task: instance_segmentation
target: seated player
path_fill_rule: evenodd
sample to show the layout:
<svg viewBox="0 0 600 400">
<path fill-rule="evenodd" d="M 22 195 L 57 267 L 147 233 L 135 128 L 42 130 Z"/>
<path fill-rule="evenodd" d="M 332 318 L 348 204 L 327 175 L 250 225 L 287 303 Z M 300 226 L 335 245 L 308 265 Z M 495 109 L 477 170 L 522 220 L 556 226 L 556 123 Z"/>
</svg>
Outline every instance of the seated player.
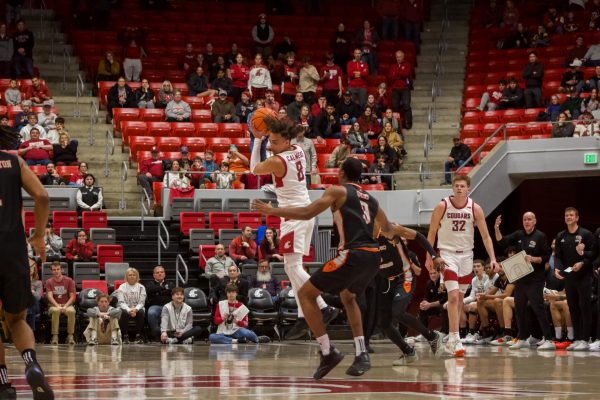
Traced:
<svg viewBox="0 0 600 400">
<path fill-rule="evenodd" d="M 86 314 L 90 319 L 87 327 L 83 334 L 88 345 L 108 344 L 117 345 L 121 344 L 121 335 L 119 323 L 119 319 L 121 315 L 121 309 L 112 307 L 109 303 L 109 296 L 103 293 L 97 296 L 97 306 L 88 309 Z"/>
<path fill-rule="evenodd" d="M 514 285 L 509 283 L 507 277 L 502 269 L 498 272 L 499 276 L 493 286 L 490 287 L 486 293 L 477 296 L 477 306 L 480 319 L 480 323 L 479 334 L 481 338 L 475 344 L 488 344 L 493 340 L 493 335 L 489 328 L 490 322 L 489 316 L 491 312 L 496 314 L 498 321 L 503 321 L 503 300 L 506 298 L 511 296 L 514 289 Z"/>
<path fill-rule="evenodd" d="M 425 290 L 425 298 L 420 302 L 419 306 L 418 319 L 424 326 L 428 327 L 430 317 L 441 316 L 443 308 L 443 304 L 447 302 L 447 293 L 441 281 L 439 272 L 435 270 L 429 272 L 430 279 L 427 283 Z M 423 342 L 428 341 L 421 334 L 414 339 L 418 342 Z"/>
<path fill-rule="evenodd" d="M 197 337 L 202 333 L 202 328 L 197 326 L 193 327 L 193 312 L 191 307 L 184 303 L 184 289 L 180 287 L 176 287 L 172 289 L 172 301 L 168 303 L 162 308 L 161 321 L 161 334 L 160 338 L 162 343 L 169 344 L 193 344 L 193 337 Z"/>
<path fill-rule="evenodd" d="M 472 344 L 481 338 L 476 331 L 476 327 L 478 318 L 477 303 L 477 295 L 485 294 L 492 285 L 492 282 L 488 275 L 484 273 L 484 262 L 479 259 L 474 259 L 473 264 L 474 276 L 471 283 L 470 294 L 464 298 L 463 314 L 461 316 L 461 327 L 465 327 L 468 322 L 468 332 L 462 343 Z"/>
<path fill-rule="evenodd" d="M 549 303 L 550 310 L 553 324 L 555 328 L 555 336 L 557 341 L 573 342 L 574 338 L 574 329 L 564 289 L 560 291 L 545 289 L 544 292 L 544 300 Z"/>
</svg>

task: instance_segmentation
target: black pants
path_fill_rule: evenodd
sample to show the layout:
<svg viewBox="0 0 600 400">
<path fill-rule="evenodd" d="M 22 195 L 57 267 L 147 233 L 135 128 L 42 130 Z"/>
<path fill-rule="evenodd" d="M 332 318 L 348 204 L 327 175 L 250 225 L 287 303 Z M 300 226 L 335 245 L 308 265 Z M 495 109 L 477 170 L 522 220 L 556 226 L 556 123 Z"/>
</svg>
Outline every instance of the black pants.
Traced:
<svg viewBox="0 0 600 400">
<path fill-rule="evenodd" d="M 411 93 L 410 87 L 405 89 L 396 89 L 392 90 L 392 108 L 394 112 L 398 112 L 401 114 L 403 121 L 405 129 L 411 129 L 412 125 Z"/>
<path fill-rule="evenodd" d="M 235 104 L 239 103 L 241 99 L 241 93 L 247 90 L 247 88 L 244 88 L 232 87 L 231 94 L 233 98 Z"/>
<path fill-rule="evenodd" d="M 143 335 L 144 330 L 145 316 L 145 310 L 141 308 L 137 313 L 135 317 L 131 317 L 128 313 L 123 310 L 120 318 L 119 323 L 123 337 L 128 336 L 129 328 L 129 320 L 135 320 L 135 325 L 136 335 Z"/>
<path fill-rule="evenodd" d="M 282 106 L 285 105 L 286 106 L 295 101 L 295 93 L 285 93 L 281 95 L 282 105 Z"/>
<path fill-rule="evenodd" d="M 141 186 L 145 189 L 149 196 L 153 196 L 153 191 L 152 186 L 153 182 L 157 182 L 160 180 L 159 179 L 153 176 L 152 177 L 148 177 L 144 174 L 140 174 L 139 176 L 138 174 L 138 181 Z"/>
<path fill-rule="evenodd" d="M 591 297 L 592 293 L 592 278 L 589 274 L 584 276 L 576 278 L 565 278 L 565 288 L 567 301 L 573 324 L 575 340 L 583 340 L 588 341 L 591 335 L 592 301 Z"/>
<path fill-rule="evenodd" d="M 514 297 L 515 309 L 518 330 L 518 334 L 517 338 L 521 340 L 526 340 L 529 336 L 531 332 L 527 320 L 527 306 L 529 302 L 533 315 L 537 320 L 542 331 L 543 336 L 547 339 L 553 338 L 553 336 L 544 306 L 543 292 L 544 286 L 544 280 L 539 281 L 527 281 L 523 282 L 517 281 L 515 285 Z"/>
<path fill-rule="evenodd" d="M 378 291 L 378 284 L 379 280 L 376 276 L 362 294 L 357 297 L 357 302 L 361 311 L 363 330 L 363 334 L 365 338 L 365 344 L 368 345 L 377 325 L 378 313 L 379 308 L 377 303 L 378 297 L 377 295 Z"/>
</svg>

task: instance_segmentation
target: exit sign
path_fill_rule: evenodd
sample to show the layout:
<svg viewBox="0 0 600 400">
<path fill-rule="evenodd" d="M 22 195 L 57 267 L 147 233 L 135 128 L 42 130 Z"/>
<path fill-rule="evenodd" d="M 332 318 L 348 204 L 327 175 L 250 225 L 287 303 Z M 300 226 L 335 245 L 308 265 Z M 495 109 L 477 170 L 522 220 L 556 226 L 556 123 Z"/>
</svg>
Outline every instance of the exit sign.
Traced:
<svg viewBox="0 0 600 400">
<path fill-rule="evenodd" d="M 584 163 L 585 165 L 594 164 L 598 164 L 598 153 L 585 153 L 584 156 Z"/>
</svg>

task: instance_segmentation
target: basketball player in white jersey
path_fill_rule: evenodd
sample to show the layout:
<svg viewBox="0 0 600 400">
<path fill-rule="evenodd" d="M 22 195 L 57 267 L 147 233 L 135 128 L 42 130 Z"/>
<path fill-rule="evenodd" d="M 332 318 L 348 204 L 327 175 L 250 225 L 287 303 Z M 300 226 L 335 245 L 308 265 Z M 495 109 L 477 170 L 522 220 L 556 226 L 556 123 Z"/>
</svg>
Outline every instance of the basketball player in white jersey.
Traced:
<svg viewBox="0 0 600 400">
<path fill-rule="evenodd" d="M 433 247 L 437 234 L 440 256 L 445 260 L 445 266 L 442 270 L 445 286 L 448 293 L 448 302 L 449 336 L 445 350 L 451 356 L 460 357 L 464 356 L 464 348 L 460 342 L 459 329 L 460 312 L 463 306 L 464 293 L 471 281 L 473 265 L 474 230 L 477 225 L 481 235 L 492 266 L 497 272 L 500 268 L 496 261 L 492 240 L 487 229 L 484 212 L 481 207 L 468 197 L 471 179 L 467 176 L 456 175 L 453 180 L 452 187 L 454 195 L 444 198 L 436 207 L 433 212 L 427 238 Z M 432 258 L 427 254 L 426 267 L 431 271 L 433 267 Z"/>
<path fill-rule="evenodd" d="M 252 150 L 250 164 L 250 171 L 255 175 L 272 174 L 279 207 L 303 207 L 311 203 L 306 184 L 306 160 L 304 151 L 299 146 L 291 145 L 291 140 L 296 137 L 297 130 L 304 128 L 296 126 L 290 119 L 266 119 L 269 135 L 268 140 L 261 132 L 257 132 L 248 124 L 255 137 L 255 142 Z M 297 292 L 310 276 L 304 269 L 302 263 L 302 257 L 309 254 L 311 241 L 315 220 L 311 219 L 306 221 L 282 219 L 280 227 L 280 254 L 283 254 L 285 271 L 291 282 L 298 306 L 298 322 L 286 335 L 286 339 L 296 339 L 304 337 L 308 331 L 308 325 L 297 297 Z M 323 320 L 327 324 L 337 317 L 338 312 L 336 308 L 328 306 L 319 295 L 318 304 L 323 314 Z M 260 149 L 262 141 L 270 141 L 270 149 L 274 155 L 260 163 Z"/>
</svg>

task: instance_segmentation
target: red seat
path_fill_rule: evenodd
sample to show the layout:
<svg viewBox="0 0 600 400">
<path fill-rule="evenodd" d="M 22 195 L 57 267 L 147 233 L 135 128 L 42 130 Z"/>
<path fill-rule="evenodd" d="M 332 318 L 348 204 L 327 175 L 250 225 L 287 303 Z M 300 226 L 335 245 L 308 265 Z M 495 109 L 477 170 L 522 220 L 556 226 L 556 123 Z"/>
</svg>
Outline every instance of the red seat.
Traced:
<svg viewBox="0 0 600 400">
<path fill-rule="evenodd" d="M 191 109 L 194 110 L 202 109 L 206 110 L 210 110 L 210 106 L 208 105 L 206 99 L 207 101 L 208 97 L 186 96 L 187 97 L 182 97 L 183 100 L 189 104 Z"/>
<path fill-rule="evenodd" d="M 467 175 L 471 172 L 474 167 L 463 167 L 457 172 L 455 173 L 458 175 Z"/>
<path fill-rule="evenodd" d="M 464 101 L 464 105 L 465 109 L 469 110 L 476 109 L 480 104 L 480 98 L 466 98 Z"/>
<path fill-rule="evenodd" d="M 364 184 L 360 185 L 363 190 L 370 191 L 378 191 L 385 190 L 385 186 L 382 184 Z"/>
<path fill-rule="evenodd" d="M 107 95 L 109 91 L 116 83 L 117 82 L 111 81 L 99 81 L 98 83 L 99 95 L 100 101 L 102 105 L 106 105 L 107 103 Z"/>
<path fill-rule="evenodd" d="M 204 122 L 208 123 L 212 122 L 212 119 L 211 110 L 199 109 L 192 109 L 191 117 L 191 121 L 195 123 Z"/>
<path fill-rule="evenodd" d="M 529 108 L 531 109 L 527 109 L 523 110 L 523 114 L 522 119 L 523 122 L 532 122 L 536 120 L 540 112 L 544 112 L 546 110 L 543 108 Z"/>
<path fill-rule="evenodd" d="M 196 128 L 194 124 L 190 122 L 175 122 L 170 124 L 172 129 L 171 135 L 177 137 L 194 137 L 196 134 Z"/>
<path fill-rule="evenodd" d="M 514 135 L 512 136 L 507 136 L 507 140 L 526 140 L 530 139 L 530 137 L 525 135 Z"/>
<path fill-rule="evenodd" d="M 188 147 L 190 152 L 201 152 L 205 151 L 206 147 L 206 140 L 205 138 L 195 137 L 183 137 L 182 140 L 182 145 L 184 145 Z"/>
<path fill-rule="evenodd" d="M 78 228 L 78 216 L 76 211 L 53 211 L 52 216 L 52 221 L 55 232 L 59 233 L 61 228 L 65 227 L 66 228 Z"/>
<path fill-rule="evenodd" d="M 171 125 L 169 122 L 159 121 L 153 121 L 151 122 L 147 122 L 148 132 L 147 134 L 151 136 L 165 137 L 170 136 L 171 130 Z"/>
<path fill-rule="evenodd" d="M 321 183 L 324 184 L 338 184 L 339 182 L 339 168 L 319 168 L 319 172 L 321 179 Z"/>
<path fill-rule="evenodd" d="M 531 122 L 525 125 L 524 131 L 523 129 L 523 133 L 529 136 L 537 135 L 542 133 L 542 128 L 540 123 L 535 122 Z"/>
<path fill-rule="evenodd" d="M 81 282 L 82 290 L 89 289 L 96 289 L 100 291 L 105 294 L 108 294 L 108 285 L 106 281 L 104 280 L 82 280 Z"/>
<path fill-rule="evenodd" d="M 47 173 L 47 169 L 46 166 L 42 165 L 33 165 L 29 167 L 32 172 L 38 176 L 39 176 L 43 175 Z"/>
<path fill-rule="evenodd" d="M 145 136 L 147 133 L 147 123 L 142 121 L 123 121 L 121 125 L 121 129 L 123 140 L 125 144 L 129 144 L 129 138 L 136 136 Z"/>
<path fill-rule="evenodd" d="M 468 137 L 467 138 L 463 138 L 463 143 L 469 147 L 472 153 L 473 152 L 484 143 L 484 138 L 480 138 Z"/>
<path fill-rule="evenodd" d="M 82 213 L 82 228 L 88 232 L 92 228 L 107 228 L 108 226 L 107 213 L 103 211 L 87 211 Z"/>
<path fill-rule="evenodd" d="M 255 212 L 238 212 L 238 219 L 237 226 L 241 229 L 246 226 L 250 226 L 253 229 L 258 229 L 258 227 L 262 225 L 262 214 Z"/>
<path fill-rule="evenodd" d="M 327 146 L 327 150 L 326 151 L 330 153 L 340 144 L 340 139 L 324 139 Z"/>
<path fill-rule="evenodd" d="M 30 230 L 35 227 L 35 215 L 33 211 L 24 210 L 24 219 L 23 217 L 24 222 L 24 226 L 26 235 L 29 236 Z"/>
<path fill-rule="evenodd" d="M 468 111 L 463 115 L 462 122 L 463 125 L 470 124 L 479 124 L 480 122 L 481 112 Z"/>
<path fill-rule="evenodd" d="M 209 212 L 209 228 L 214 229 L 215 233 L 215 236 L 218 236 L 219 229 L 234 229 L 235 225 L 234 220 L 234 216 L 233 212 Z"/>
<path fill-rule="evenodd" d="M 117 290 L 121 285 L 125 283 L 125 280 L 117 279 L 113 281 L 113 292 Z"/>
<path fill-rule="evenodd" d="M 461 130 L 461 138 L 478 138 L 483 130 L 483 125 L 479 124 L 464 124 Z"/>
<path fill-rule="evenodd" d="M 484 123 L 482 134 L 485 137 L 489 136 L 492 134 L 502 126 L 502 124 L 498 123 L 486 123 L 485 125 Z"/>
<path fill-rule="evenodd" d="M 204 229 L 206 225 L 205 216 L 204 212 L 180 212 L 180 231 L 182 235 L 187 237 L 190 233 L 190 229 Z"/>
<path fill-rule="evenodd" d="M 238 137 L 240 138 L 231 138 L 231 143 L 235 145 L 241 153 L 246 153 L 250 152 L 250 138 L 242 137 Z"/>
<path fill-rule="evenodd" d="M 501 137 L 496 136 L 496 137 L 491 138 L 486 144 L 483 149 L 483 151 L 489 152 L 491 150 L 501 141 L 504 139 Z"/>
<path fill-rule="evenodd" d="M 535 135 L 531 135 L 531 139 L 548 139 L 552 137 L 552 135 L 550 134 L 533 134 Z"/>
<path fill-rule="evenodd" d="M 331 154 L 329 153 L 320 153 L 322 154 L 317 154 L 317 164 L 319 168 L 319 169 L 324 168 L 325 168 L 326 163 L 328 160 Z"/>
<path fill-rule="evenodd" d="M 483 124 L 496 123 L 500 122 L 501 114 L 504 112 L 500 111 L 487 111 L 482 114 L 481 121 Z"/>
<path fill-rule="evenodd" d="M 181 147 L 181 139 L 178 137 L 159 137 L 157 141 L 157 145 L 160 151 L 167 152 L 178 152 Z"/>
<path fill-rule="evenodd" d="M 280 229 L 281 219 L 280 217 L 271 215 L 267 215 L 266 218 L 265 225 L 268 227 L 274 228 L 277 230 L 279 230 Z"/>
<path fill-rule="evenodd" d="M 236 180 L 232 182 L 232 186 L 231 188 L 235 190 L 241 190 L 245 189 L 245 184 L 238 180 Z"/>
<path fill-rule="evenodd" d="M 196 123 L 197 128 L 198 136 L 205 137 L 219 137 L 219 127 L 217 123 L 206 123 L 202 122 L 200 123 Z"/>
<path fill-rule="evenodd" d="M 141 120 L 146 121 L 165 121 L 165 117 L 164 110 L 159 108 L 154 108 L 156 109 L 140 109 L 140 116 Z"/>
<path fill-rule="evenodd" d="M 57 166 L 56 169 L 59 175 L 68 181 L 69 181 L 71 176 L 77 174 L 78 172 L 78 166 L 68 166 L 62 165 L 64 166 Z"/>
<path fill-rule="evenodd" d="M 121 131 L 121 123 L 124 121 L 135 121 L 139 120 L 139 113 L 140 115 L 139 109 L 135 108 L 113 108 L 113 124 L 116 131 Z"/>
<path fill-rule="evenodd" d="M 519 136 L 522 134 L 522 130 L 523 126 L 521 125 L 514 124 L 508 123 L 510 124 L 506 124 L 506 133 L 507 137 Z"/>
<path fill-rule="evenodd" d="M 230 139 L 227 138 L 209 137 L 206 140 L 207 144 L 207 148 L 212 149 L 213 152 L 227 152 L 232 144 Z"/>
<path fill-rule="evenodd" d="M 134 161 L 138 161 L 137 154 L 140 151 L 151 151 L 154 146 L 155 148 L 156 142 L 156 138 L 151 136 L 135 136 L 130 138 L 129 142 L 130 154 L 130 158 Z"/>
<path fill-rule="evenodd" d="M 223 137 L 229 137 L 231 138 L 236 137 L 240 137 L 240 138 L 245 136 L 245 133 L 242 127 L 242 124 L 238 123 L 221 123 L 220 125 L 219 123 L 220 131 L 220 135 Z"/>
<path fill-rule="evenodd" d="M 119 263 L 123 262 L 124 257 L 123 254 L 123 245 L 97 245 L 97 261 L 99 265 L 101 271 L 104 271 L 106 262 L 115 262 Z"/>
<path fill-rule="evenodd" d="M 215 255 L 215 251 L 216 245 L 200 245 L 199 248 L 199 267 L 203 270 L 204 270 L 206 265 L 206 261 Z"/>
<path fill-rule="evenodd" d="M 153 199 L 156 206 L 161 206 L 162 195 L 163 183 L 161 182 L 153 182 L 152 185 L 153 195 Z"/>
<path fill-rule="evenodd" d="M 501 116 L 501 122 L 508 123 L 512 122 L 516 123 L 521 122 L 523 117 L 524 113 L 525 110 L 521 109 L 507 109 L 509 110 L 505 110 Z"/>
<path fill-rule="evenodd" d="M 209 189 L 212 190 L 216 189 L 216 183 L 210 182 L 206 182 L 205 185 L 205 189 Z"/>
<path fill-rule="evenodd" d="M 317 139 L 312 139 L 317 155 L 319 153 L 327 152 L 327 144 L 325 143 L 318 143 Z"/>
</svg>

